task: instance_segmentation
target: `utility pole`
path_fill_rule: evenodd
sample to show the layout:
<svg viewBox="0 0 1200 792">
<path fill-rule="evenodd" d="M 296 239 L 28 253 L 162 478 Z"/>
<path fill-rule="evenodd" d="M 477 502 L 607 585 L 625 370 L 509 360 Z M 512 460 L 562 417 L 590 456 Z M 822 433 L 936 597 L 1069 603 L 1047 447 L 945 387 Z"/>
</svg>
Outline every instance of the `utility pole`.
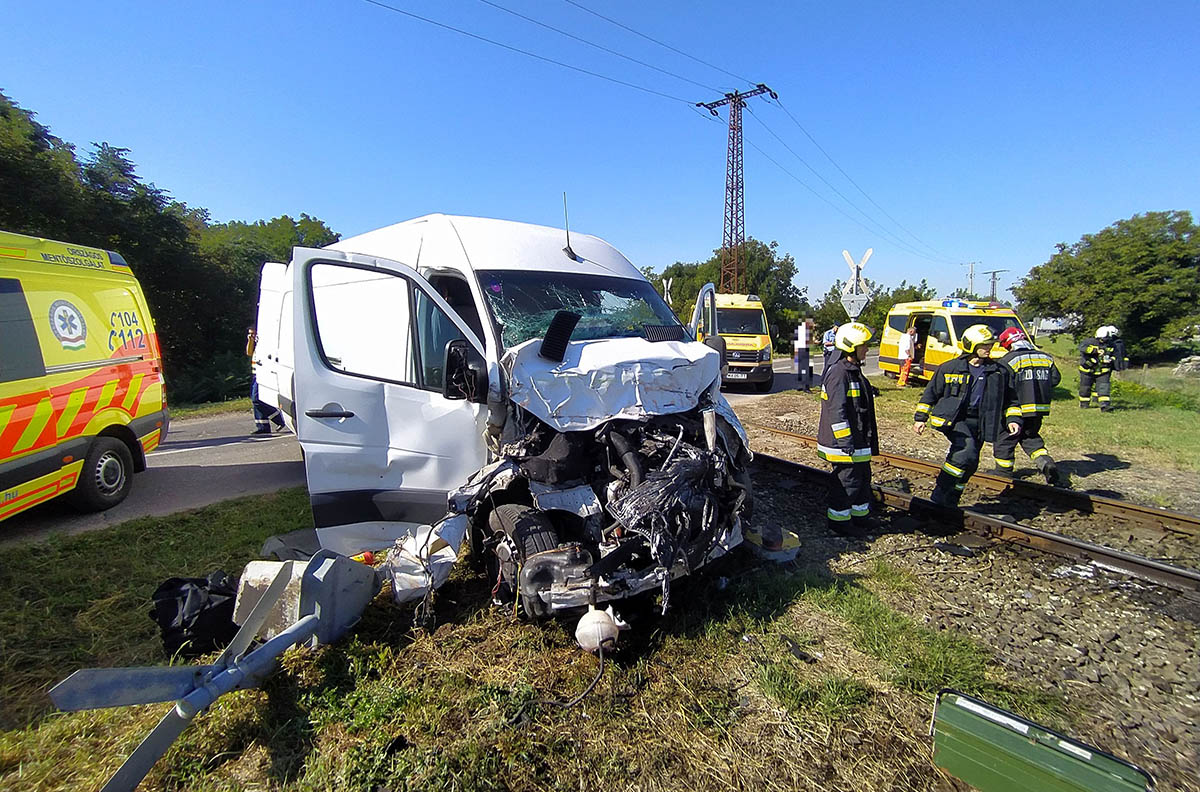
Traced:
<svg viewBox="0 0 1200 792">
<path fill-rule="evenodd" d="M 719 116 L 717 108 L 723 105 L 729 105 L 729 130 L 722 252 L 722 259 L 718 290 L 722 293 L 742 293 L 741 250 L 745 239 L 743 161 L 742 109 L 746 99 L 763 94 L 769 94 L 771 98 L 778 99 L 777 93 L 760 83 L 751 91 L 726 93 L 723 99 L 708 103 L 698 102 L 696 106 L 708 109 L 713 116 Z"/>
<path fill-rule="evenodd" d="M 996 301 L 996 287 L 999 274 L 1010 270 L 1004 269 L 999 270 L 985 271 L 981 274 L 990 275 L 990 301 Z"/>
<path fill-rule="evenodd" d="M 977 262 L 972 261 L 962 265 L 962 266 L 969 266 L 968 294 L 972 297 L 974 297 L 976 293 L 974 287 L 975 266 Z"/>
</svg>

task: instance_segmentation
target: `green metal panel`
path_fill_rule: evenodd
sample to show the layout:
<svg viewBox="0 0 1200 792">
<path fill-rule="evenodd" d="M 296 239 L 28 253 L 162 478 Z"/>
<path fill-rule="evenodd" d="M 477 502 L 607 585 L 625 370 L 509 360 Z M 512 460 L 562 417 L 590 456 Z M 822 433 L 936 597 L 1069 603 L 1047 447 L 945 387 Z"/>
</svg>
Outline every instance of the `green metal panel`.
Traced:
<svg viewBox="0 0 1200 792">
<path fill-rule="evenodd" d="M 940 692 L 935 703 L 932 730 L 934 741 L 934 761 L 937 766 L 984 792 L 1135 792 L 1153 789 L 1153 778 L 1141 768 L 965 694 L 950 690 Z"/>
</svg>

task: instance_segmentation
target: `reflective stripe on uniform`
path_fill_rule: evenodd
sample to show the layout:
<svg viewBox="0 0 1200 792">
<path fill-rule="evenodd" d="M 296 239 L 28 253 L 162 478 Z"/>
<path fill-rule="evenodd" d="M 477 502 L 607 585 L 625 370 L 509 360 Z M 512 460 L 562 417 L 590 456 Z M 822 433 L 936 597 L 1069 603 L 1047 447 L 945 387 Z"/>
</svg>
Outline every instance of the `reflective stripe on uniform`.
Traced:
<svg viewBox="0 0 1200 792">
<path fill-rule="evenodd" d="M 851 516 L 858 517 L 868 516 L 870 504 L 866 504 L 856 505 L 851 505 Z"/>
<path fill-rule="evenodd" d="M 940 427 L 946 424 L 946 419 L 938 416 L 931 416 L 929 420 L 932 425 L 936 427 Z"/>
<path fill-rule="evenodd" d="M 964 482 L 959 482 L 954 485 L 955 489 L 961 492 L 965 489 L 966 483 Z"/>
<path fill-rule="evenodd" d="M 849 509 L 843 510 L 836 510 L 831 508 L 827 508 L 827 519 L 840 522 L 843 521 L 849 521 L 851 516 Z"/>
<path fill-rule="evenodd" d="M 833 433 L 836 438 L 842 438 L 847 437 L 852 433 L 847 423 L 833 424 Z"/>
<path fill-rule="evenodd" d="M 1040 413 L 1046 413 L 1050 412 L 1050 404 L 1022 404 L 1020 407 L 1020 412 L 1026 415 Z"/>
<path fill-rule="evenodd" d="M 947 460 L 942 467 L 944 471 L 957 478 L 963 477 L 964 473 L 963 469 L 960 468 L 953 465 Z"/>
<path fill-rule="evenodd" d="M 1011 469 L 1014 468 L 1015 463 L 1015 459 L 1002 459 L 996 458 L 995 461 L 999 467 Z"/>
<path fill-rule="evenodd" d="M 1048 455 L 1048 451 L 1045 447 L 1034 450 L 1030 455 L 1030 459 L 1036 459 L 1044 455 Z"/>
<path fill-rule="evenodd" d="M 857 397 L 861 395 L 861 392 L 859 388 L 853 386 L 848 388 L 847 395 L 853 397 Z"/>
<path fill-rule="evenodd" d="M 849 453 L 841 449 L 833 448 L 818 444 L 817 450 L 819 458 L 830 462 L 845 463 L 850 463 L 854 461 Z"/>
<path fill-rule="evenodd" d="M 1110 396 L 1100 395 L 1098 397 L 1099 401 L 1103 402 L 1107 402 L 1111 400 Z"/>
<path fill-rule="evenodd" d="M 828 400 L 828 395 L 823 385 L 822 384 L 821 394 L 820 396 L 822 400 Z"/>
<path fill-rule="evenodd" d="M 1005 414 L 1006 418 L 1020 417 L 1022 412 L 1020 407 L 1013 406 L 1006 409 Z"/>
<path fill-rule="evenodd" d="M 931 409 L 931 405 L 924 403 L 918 403 L 916 408 L 916 412 L 928 414 Z"/>
</svg>

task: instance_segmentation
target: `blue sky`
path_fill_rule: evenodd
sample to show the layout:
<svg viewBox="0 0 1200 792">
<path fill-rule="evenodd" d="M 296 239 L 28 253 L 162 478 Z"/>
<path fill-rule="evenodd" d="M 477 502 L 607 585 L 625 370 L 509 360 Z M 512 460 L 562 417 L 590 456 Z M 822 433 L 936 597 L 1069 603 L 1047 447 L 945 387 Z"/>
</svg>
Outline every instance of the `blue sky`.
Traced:
<svg viewBox="0 0 1200 792">
<path fill-rule="evenodd" d="M 778 105 L 753 99 L 745 119 L 746 232 L 792 254 L 813 296 L 848 272 L 839 252 L 875 249 L 865 275 L 889 284 L 926 278 L 945 293 L 966 282 L 964 261 L 978 261 L 977 270 L 1007 269 L 999 281 L 1004 288 L 1066 243 L 1140 211 L 1195 209 L 1200 182 L 1200 78 L 1194 44 L 1200 3 L 1027 2 L 938 4 L 577 0 L 580 4 L 725 70 L 712 69 L 610 24 L 563 0 L 494 0 L 503 6 L 693 81 L 704 88 L 589 47 L 476 0 L 386 0 L 392 5 L 532 52 L 676 97 L 665 98 L 567 70 L 420 22 L 361 0 L 170 3 L 4 2 L 8 46 L 0 48 L 0 89 L 81 150 L 93 140 L 129 147 L 142 176 L 221 221 L 310 212 L 346 236 L 434 211 L 562 225 L 562 191 L 568 191 L 572 228 L 605 237 L 641 267 L 705 259 L 721 242 L 727 128 L 688 106 L 748 86 L 725 71 L 776 89 L 782 104 L 868 195 L 857 190 Z M 796 155 L 869 216 L 868 220 L 816 176 Z"/>
</svg>

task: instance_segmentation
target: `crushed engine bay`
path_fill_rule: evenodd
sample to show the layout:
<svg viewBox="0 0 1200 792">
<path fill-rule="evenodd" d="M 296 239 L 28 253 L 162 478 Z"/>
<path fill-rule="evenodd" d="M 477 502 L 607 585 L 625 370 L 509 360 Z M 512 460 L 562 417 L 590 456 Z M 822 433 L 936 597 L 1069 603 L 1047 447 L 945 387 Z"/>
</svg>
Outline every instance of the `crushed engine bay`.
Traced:
<svg viewBox="0 0 1200 792">
<path fill-rule="evenodd" d="M 690 573 L 739 544 L 751 504 L 747 454 L 737 432 L 710 407 L 640 420 L 613 420 L 587 431 L 559 432 L 515 405 L 501 442 L 501 458 L 461 506 L 468 519 L 473 554 L 486 559 L 495 603 L 509 606 L 518 598 L 526 615 L 536 617 L 580 610 L 605 601 L 622 599 L 656 588 L 662 592 L 662 610 L 669 608 L 671 580 Z"/>
</svg>

